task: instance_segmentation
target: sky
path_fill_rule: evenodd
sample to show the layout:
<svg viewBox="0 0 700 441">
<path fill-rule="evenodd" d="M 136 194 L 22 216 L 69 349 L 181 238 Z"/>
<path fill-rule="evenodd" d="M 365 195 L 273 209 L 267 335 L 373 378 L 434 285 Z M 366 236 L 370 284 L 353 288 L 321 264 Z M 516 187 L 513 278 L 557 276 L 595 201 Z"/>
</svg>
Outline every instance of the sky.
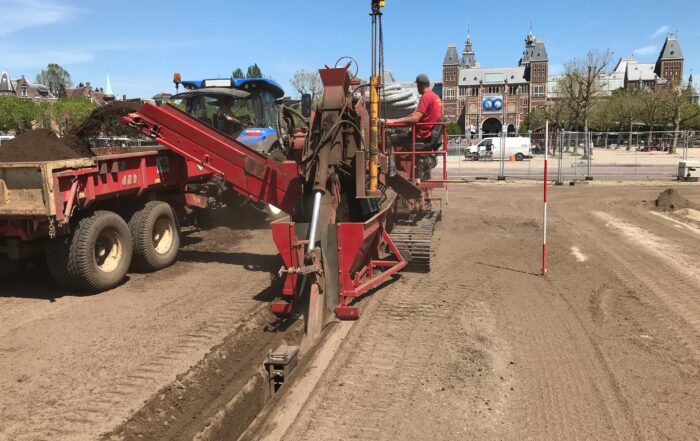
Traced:
<svg viewBox="0 0 700 441">
<path fill-rule="evenodd" d="M 50 62 L 59 63 L 69 71 L 74 83 L 90 81 L 93 87 L 103 87 L 108 73 L 116 96 L 149 98 L 158 92 L 174 92 L 172 72 L 181 72 L 183 79 L 199 79 L 229 76 L 234 69 L 257 63 L 265 75 L 279 82 L 288 95 L 295 95 L 289 81 L 296 69 L 317 69 L 326 64 L 333 65 L 340 56 L 350 56 L 358 60 L 360 76 L 369 76 L 371 50 L 369 0 L 236 1 L 120 0 L 0 0 L 0 69 L 8 71 L 13 79 L 23 76 L 33 80 L 38 72 Z M 655 62 L 667 32 L 677 33 L 685 59 L 684 78 L 693 70 L 700 82 L 700 2 L 696 0 L 673 0 L 666 2 L 639 0 L 632 2 L 616 0 L 506 2 L 387 0 L 384 15 L 385 64 L 399 81 L 411 81 L 421 72 L 436 80 L 441 78 L 442 61 L 448 44 L 456 44 L 461 54 L 469 25 L 477 59 L 483 67 L 515 66 L 522 52 L 525 38 L 531 25 L 534 34 L 545 41 L 550 61 L 550 74 L 558 74 L 567 60 L 583 56 L 591 49 L 611 49 L 614 59 L 634 54 L 641 62 Z"/>
</svg>

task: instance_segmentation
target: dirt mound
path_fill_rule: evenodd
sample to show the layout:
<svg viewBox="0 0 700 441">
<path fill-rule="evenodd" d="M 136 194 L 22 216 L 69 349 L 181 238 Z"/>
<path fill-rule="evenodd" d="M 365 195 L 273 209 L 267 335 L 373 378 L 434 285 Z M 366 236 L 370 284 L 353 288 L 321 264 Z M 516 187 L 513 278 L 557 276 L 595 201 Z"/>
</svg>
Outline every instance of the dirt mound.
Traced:
<svg viewBox="0 0 700 441">
<path fill-rule="evenodd" d="M 114 101 L 102 107 L 95 109 L 81 125 L 74 132 L 76 136 L 82 140 L 87 140 L 103 134 L 107 136 L 117 136 L 127 134 L 134 134 L 133 130 L 126 127 L 119 122 L 119 118 L 135 111 L 141 106 L 141 102 L 125 101 Z"/>
<path fill-rule="evenodd" d="M 48 129 L 37 129 L 22 133 L 12 140 L 3 143 L 0 149 L 0 162 L 40 161 L 70 159 L 94 156 L 90 148 L 89 140 L 101 135 L 114 136 L 133 134 L 132 130 L 124 126 L 119 122 L 119 118 L 138 109 L 142 103 L 127 101 L 115 101 L 93 111 L 83 123 L 73 132 L 60 139 Z"/>
<path fill-rule="evenodd" d="M 694 208 L 696 205 L 684 197 L 676 190 L 672 188 L 669 188 L 660 193 L 656 201 L 656 207 L 657 207 L 665 211 L 669 211 L 687 208 Z"/>
<path fill-rule="evenodd" d="M 22 133 L 10 141 L 4 142 L 0 148 L 0 162 L 10 162 L 41 161 L 71 159 L 93 156 L 90 149 L 81 143 L 77 138 L 71 137 L 60 139 L 52 132 L 48 129 L 37 129 Z"/>
</svg>

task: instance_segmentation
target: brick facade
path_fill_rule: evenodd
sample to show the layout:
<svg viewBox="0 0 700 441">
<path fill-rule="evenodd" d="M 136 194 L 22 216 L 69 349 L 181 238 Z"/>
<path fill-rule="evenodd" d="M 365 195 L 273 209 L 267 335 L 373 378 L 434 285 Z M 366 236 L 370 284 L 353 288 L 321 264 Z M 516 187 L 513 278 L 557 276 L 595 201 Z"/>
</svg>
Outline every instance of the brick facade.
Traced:
<svg viewBox="0 0 700 441">
<path fill-rule="evenodd" d="M 471 37 L 469 34 L 460 60 L 455 45 L 448 46 L 443 65 L 443 113 L 446 120 L 459 123 L 467 133 L 480 134 L 493 134 L 504 130 L 513 133 L 517 133 L 522 123 L 532 109 L 545 106 L 547 97 L 548 59 L 544 43 L 530 34 L 525 38 L 525 48 L 517 66 L 502 68 L 481 68 L 476 59 L 476 55 L 472 47 Z"/>
</svg>

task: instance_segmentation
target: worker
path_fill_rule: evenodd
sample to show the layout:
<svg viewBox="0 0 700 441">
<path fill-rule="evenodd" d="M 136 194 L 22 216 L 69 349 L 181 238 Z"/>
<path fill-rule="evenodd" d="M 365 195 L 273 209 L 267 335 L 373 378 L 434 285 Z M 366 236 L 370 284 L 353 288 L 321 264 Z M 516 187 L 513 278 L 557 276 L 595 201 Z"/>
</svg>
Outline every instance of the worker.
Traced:
<svg viewBox="0 0 700 441">
<path fill-rule="evenodd" d="M 221 99 L 219 102 L 219 109 L 217 115 L 217 128 L 228 135 L 235 137 L 243 128 L 243 124 L 235 115 L 232 110 L 233 101 L 226 99 Z"/>
<path fill-rule="evenodd" d="M 419 74 L 416 78 L 416 86 L 421 97 L 416 111 L 404 118 L 386 120 L 386 124 L 401 124 L 414 125 L 418 123 L 438 123 L 442 116 L 442 102 L 438 95 L 430 89 L 430 84 L 428 76 L 424 74 Z M 416 143 L 426 143 L 431 137 L 433 127 L 429 125 L 417 126 L 416 133 Z M 398 134 L 398 137 L 392 137 L 391 141 L 393 146 L 400 145 L 410 147 L 411 139 L 411 132 Z"/>
</svg>

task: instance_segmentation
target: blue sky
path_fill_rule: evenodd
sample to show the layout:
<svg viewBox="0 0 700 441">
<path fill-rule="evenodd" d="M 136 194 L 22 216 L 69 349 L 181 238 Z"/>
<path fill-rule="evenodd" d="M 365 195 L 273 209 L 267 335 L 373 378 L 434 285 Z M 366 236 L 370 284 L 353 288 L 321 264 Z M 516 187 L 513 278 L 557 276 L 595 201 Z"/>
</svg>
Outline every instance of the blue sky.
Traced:
<svg viewBox="0 0 700 441">
<path fill-rule="evenodd" d="M 291 95 L 290 77 L 297 68 L 315 69 L 347 55 L 357 58 L 362 76 L 368 74 L 370 51 L 369 0 L 235 1 L 94 0 L 90 1 L 52 0 L 0 0 L 0 67 L 8 70 L 13 78 L 22 74 L 31 79 L 49 62 L 57 62 L 67 68 L 75 82 L 89 81 L 96 87 L 103 87 L 108 70 L 116 95 L 150 97 L 159 91 L 172 91 L 172 73 L 179 70 L 185 80 L 229 75 L 234 68 L 256 63 Z M 634 53 L 640 61 L 654 61 L 668 32 L 677 32 L 686 60 L 684 74 L 686 79 L 692 67 L 700 81 L 700 2 L 687 0 L 664 2 L 641 0 L 631 3 L 617 0 L 578 2 L 541 1 L 496 3 L 492 2 L 387 0 L 384 22 L 386 64 L 399 80 L 412 80 L 418 72 L 425 72 L 433 79 L 440 79 L 442 59 L 448 43 L 455 43 L 461 53 L 469 22 L 477 58 L 484 67 L 512 66 L 517 63 L 531 19 L 535 35 L 545 40 L 550 60 L 550 71 L 556 72 L 568 59 L 582 56 L 591 48 L 610 48 L 616 58 Z"/>
</svg>

